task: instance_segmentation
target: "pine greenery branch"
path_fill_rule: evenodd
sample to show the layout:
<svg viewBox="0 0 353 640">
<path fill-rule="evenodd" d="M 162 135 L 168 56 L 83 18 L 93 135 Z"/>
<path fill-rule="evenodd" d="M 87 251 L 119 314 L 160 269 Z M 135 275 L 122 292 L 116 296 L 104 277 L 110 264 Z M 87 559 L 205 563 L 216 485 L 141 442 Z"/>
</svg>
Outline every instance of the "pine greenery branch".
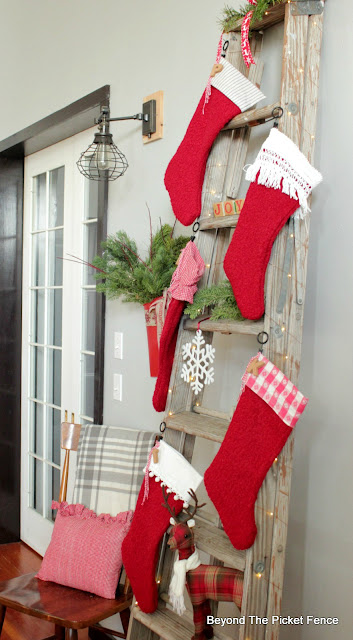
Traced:
<svg viewBox="0 0 353 640">
<path fill-rule="evenodd" d="M 219 22 L 223 31 L 227 33 L 237 27 L 239 20 L 242 20 L 249 11 L 253 11 L 253 14 L 250 25 L 250 30 L 252 24 L 257 21 L 260 21 L 263 17 L 266 11 L 274 5 L 282 3 L 285 0 L 258 0 L 256 6 L 248 3 L 236 10 L 228 5 L 225 6 L 223 10 L 223 14 Z"/>
<path fill-rule="evenodd" d="M 102 255 L 94 258 L 93 265 L 105 273 L 98 272 L 95 276 L 98 281 L 97 290 L 104 293 L 110 299 L 122 298 L 122 302 L 133 302 L 141 304 L 145 304 L 162 295 L 165 288 L 169 287 L 172 275 L 176 267 L 176 263 L 181 251 L 186 245 L 190 238 L 182 236 L 173 239 L 173 228 L 166 223 L 153 235 L 151 231 L 150 243 L 147 257 L 143 259 L 140 255 L 136 243 L 123 231 L 119 231 L 115 234 L 109 236 L 102 244 Z"/>
<path fill-rule="evenodd" d="M 233 292 L 229 281 L 225 281 L 207 288 L 202 288 L 195 294 L 193 303 L 188 305 L 184 312 L 189 315 L 191 319 L 196 319 L 207 307 L 210 312 L 210 319 L 215 320 L 226 319 L 239 321 L 243 319 L 235 300 Z"/>
</svg>

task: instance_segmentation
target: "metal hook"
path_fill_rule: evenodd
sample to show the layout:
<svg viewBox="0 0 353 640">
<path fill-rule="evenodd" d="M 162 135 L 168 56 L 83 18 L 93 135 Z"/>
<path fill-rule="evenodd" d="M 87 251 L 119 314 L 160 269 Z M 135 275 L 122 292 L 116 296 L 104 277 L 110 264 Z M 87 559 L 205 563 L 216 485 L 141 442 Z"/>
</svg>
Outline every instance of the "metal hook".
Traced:
<svg viewBox="0 0 353 640">
<path fill-rule="evenodd" d="M 282 117 L 284 113 L 284 109 L 280 106 L 276 106 L 272 111 L 272 118 L 268 119 L 271 120 L 275 120 L 273 127 L 277 128 L 278 126 L 278 120 Z"/>
<path fill-rule="evenodd" d="M 195 239 L 195 234 L 199 231 L 200 227 L 200 224 L 198 220 L 196 221 L 195 221 L 192 228 L 193 234 L 190 239 L 193 242 Z"/>
<path fill-rule="evenodd" d="M 223 44 L 222 51 L 224 52 L 221 55 L 222 58 L 224 58 L 226 57 L 226 53 L 228 49 L 229 45 L 229 40 L 225 40 Z"/>
<path fill-rule="evenodd" d="M 260 346 L 259 351 L 261 354 L 263 351 L 263 345 L 264 345 L 268 342 L 269 338 L 269 334 L 265 331 L 261 331 L 257 336 L 257 341 Z"/>
<path fill-rule="evenodd" d="M 166 426 L 167 426 L 165 421 L 162 421 L 160 424 L 159 429 L 161 433 L 164 433 L 165 429 L 166 431 Z"/>
</svg>

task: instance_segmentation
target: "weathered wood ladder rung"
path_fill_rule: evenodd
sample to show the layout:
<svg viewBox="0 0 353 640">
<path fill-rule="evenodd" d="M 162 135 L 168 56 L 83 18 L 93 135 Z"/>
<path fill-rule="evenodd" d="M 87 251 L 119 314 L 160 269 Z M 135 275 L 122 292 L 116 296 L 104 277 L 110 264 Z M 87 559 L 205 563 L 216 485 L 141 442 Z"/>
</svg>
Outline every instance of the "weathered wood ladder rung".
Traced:
<svg viewBox="0 0 353 640">
<path fill-rule="evenodd" d="M 201 415 L 192 411 L 187 411 L 169 415 L 167 415 L 165 420 L 167 428 L 186 433 L 195 437 L 200 437 L 214 442 L 221 443 L 223 440 L 229 425 L 230 420 L 224 420 L 214 417 Z"/>
<path fill-rule="evenodd" d="M 205 262 L 208 266 L 199 286 L 209 286 L 224 279 L 222 264 L 238 215 L 214 217 L 212 204 L 230 198 L 237 199 L 252 127 L 267 120 L 276 106 L 281 106 L 285 111 L 278 128 L 294 141 L 312 163 L 314 147 L 323 15 L 304 15 L 302 1 L 298 12 L 296 0 L 275 5 L 251 28 L 254 33 L 251 46 L 256 65 L 247 70 L 242 59 L 239 35 L 230 34 L 227 55 L 228 60 L 253 82 L 260 86 L 263 68 L 260 58 L 264 30 L 284 20 L 283 62 L 280 101 L 250 110 L 234 118 L 217 137 L 208 160 L 203 191 L 203 204 L 200 219 L 200 233 L 195 241 Z M 258 534 L 253 547 L 245 552 L 234 549 L 220 524 L 196 517 L 195 538 L 200 550 L 209 554 L 212 562 L 236 568 L 244 572 L 244 590 L 241 614 L 246 616 L 247 622 L 231 631 L 238 640 L 278 640 L 279 626 L 274 624 L 251 626 L 249 616 L 256 615 L 269 618 L 280 613 L 283 582 L 293 446 L 293 435 L 284 448 L 277 463 L 272 466 L 259 492 L 255 510 Z M 309 227 L 308 220 L 294 223 L 295 240 L 292 272 L 299 274 L 289 280 L 286 300 L 282 313 L 277 312 L 277 301 L 281 289 L 282 269 L 286 249 L 287 229 L 281 231 L 273 247 L 266 282 L 266 306 L 264 319 L 257 322 L 204 319 L 201 325 L 206 342 L 211 343 L 216 333 L 255 336 L 264 329 L 270 336 L 264 353 L 297 385 L 300 363 Z M 180 325 L 167 407 L 165 441 L 181 452 L 191 463 L 195 444 L 200 438 L 221 444 L 227 431 L 233 410 L 226 414 L 202 407 L 202 393 L 195 397 L 187 384 L 181 381 L 181 346 L 190 341 L 190 331 L 196 330 L 199 321 L 184 317 Z M 142 612 L 137 605 L 133 606 L 127 640 L 191 640 L 194 628 L 189 612 L 180 618 L 168 606 L 168 589 L 174 558 L 169 548 L 165 552 L 160 584 L 160 602 L 156 612 L 149 615 Z M 215 626 L 215 639 L 232 640 Z M 301 281 L 301 304 L 297 303 L 296 279 Z"/>
<path fill-rule="evenodd" d="M 254 322 L 246 320 L 242 321 L 220 320 L 216 321 L 212 320 L 203 320 L 202 317 L 195 320 L 187 319 L 184 323 L 184 328 L 187 330 L 193 331 L 197 329 L 198 323 L 201 319 L 202 323 L 202 331 L 212 332 L 217 332 L 225 334 L 239 334 L 252 336 L 256 336 L 263 330 L 264 324 L 262 320 L 260 321 Z"/>
</svg>

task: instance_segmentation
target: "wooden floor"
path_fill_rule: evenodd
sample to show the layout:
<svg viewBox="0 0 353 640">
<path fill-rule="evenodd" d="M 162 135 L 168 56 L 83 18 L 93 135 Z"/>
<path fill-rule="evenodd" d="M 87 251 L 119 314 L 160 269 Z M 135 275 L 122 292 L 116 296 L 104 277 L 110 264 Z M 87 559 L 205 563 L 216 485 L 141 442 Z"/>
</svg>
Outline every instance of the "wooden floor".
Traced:
<svg viewBox="0 0 353 640">
<path fill-rule="evenodd" d="M 42 558 L 21 542 L 3 545 L 0 545 L 0 581 L 9 579 L 26 573 L 30 573 L 39 569 Z M 54 633 L 53 625 L 44 621 L 9 610 L 6 613 L 5 622 L 1 636 L 1 640 L 43 640 Z M 83 630 L 79 632 L 79 640 L 88 640 L 88 630 Z"/>
</svg>

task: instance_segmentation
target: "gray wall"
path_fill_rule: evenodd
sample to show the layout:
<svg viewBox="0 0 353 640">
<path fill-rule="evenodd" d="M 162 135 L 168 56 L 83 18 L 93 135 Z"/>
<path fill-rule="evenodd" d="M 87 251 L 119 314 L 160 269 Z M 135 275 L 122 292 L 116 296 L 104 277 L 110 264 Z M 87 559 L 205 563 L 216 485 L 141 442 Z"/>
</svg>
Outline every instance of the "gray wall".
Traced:
<svg viewBox="0 0 353 640">
<path fill-rule="evenodd" d="M 353 228 L 349 182 L 352 171 L 352 120 L 341 113 L 350 109 L 353 92 L 346 71 L 353 56 L 351 2 L 341 0 L 339 14 L 332 0 L 328 0 L 324 35 L 317 142 L 315 164 L 326 178 L 314 196 L 301 380 L 301 388 L 311 399 L 307 410 L 297 429 L 283 608 L 283 614 L 307 614 L 340 616 L 340 627 L 282 627 L 281 639 L 351 638 L 353 572 L 351 487 L 352 483 L 352 399 L 353 377 L 351 356 L 352 282 L 352 246 Z M 143 96 L 162 88 L 165 93 L 165 139 L 143 147 L 139 125 L 135 123 L 113 124 L 113 135 L 131 164 L 124 178 L 110 185 L 108 231 L 123 228 L 135 236 L 140 246 L 146 246 L 148 234 L 147 202 L 151 210 L 153 222 L 174 220 L 163 182 L 163 173 L 181 138 L 201 94 L 214 58 L 219 35 L 217 20 L 225 0 L 178 0 L 125 1 L 113 0 L 65 0 L 50 2 L 43 0 L 0 0 L 1 17 L 0 36 L 0 84 L 2 91 L 0 140 L 107 83 L 111 85 L 112 115 L 122 115 L 139 111 Z M 110 301 L 107 306 L 106 347 L 105 422 L 154 429 L 160 420 L 150 405 L 155 381 L 148 376 L 148 357 L 142 308 Z M 217 381 L 204 400 L 211 406 L 226 411 L 236 400 L 241 371 L 255 347 L 251 339 L 217 337 Z M 269 100 L 277 97 L 280 62 L 281 27 L 266 35 L 264 90 Z M 113 332 L 117 330 L 124 332 L 124 361 L 113 360 Z M 123 403 L 113 401 L 113 372 L 123 373 Z M 201 469 L 214 452 L 205 449 L 194 462 Z M 254 155 L 265 132 L 255 132 L 251 150 Z M 236 362 L 237 372 L 227 375 Z"/>
</svg>

